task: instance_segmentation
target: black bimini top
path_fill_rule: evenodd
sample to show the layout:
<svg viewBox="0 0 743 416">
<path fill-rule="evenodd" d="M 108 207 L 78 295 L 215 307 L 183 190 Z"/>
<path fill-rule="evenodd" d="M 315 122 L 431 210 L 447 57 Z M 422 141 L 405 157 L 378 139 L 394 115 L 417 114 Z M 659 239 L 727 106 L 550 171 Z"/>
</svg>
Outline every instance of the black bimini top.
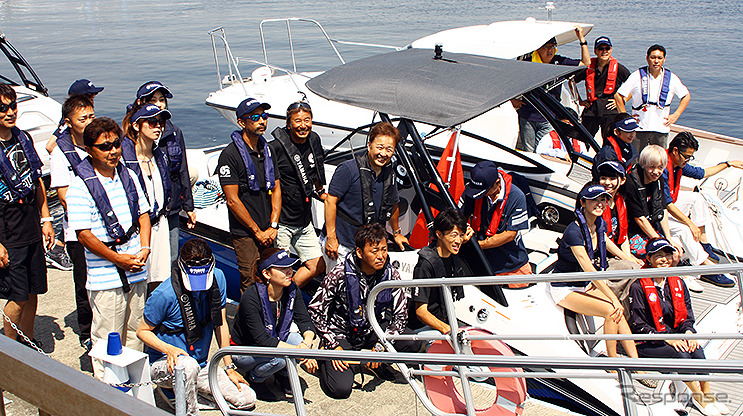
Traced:
<svg viewBox="0 0 743 416">
<path fill-rule="evenodd" d="M 443 59 L 434 59 L 433 49 L 410 49 L 377 55 L 335 67 L 307 82 L 307 87 L 316 94 L 327 99 L 352 105 L 437 126 L 448 127 L 460 124 L 478 116 L 528 91 L 580 71 L 580 67 L 540 64 L 472 55 L 443 52 Z"/>
</svg>

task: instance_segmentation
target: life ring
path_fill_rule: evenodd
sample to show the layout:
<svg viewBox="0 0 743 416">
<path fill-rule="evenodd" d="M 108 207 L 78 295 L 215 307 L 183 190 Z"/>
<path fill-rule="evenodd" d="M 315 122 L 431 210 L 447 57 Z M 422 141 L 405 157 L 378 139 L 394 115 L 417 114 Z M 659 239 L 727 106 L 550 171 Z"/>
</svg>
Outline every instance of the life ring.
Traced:
<svg viewBox="0 0 743 416">
<path fill-rule="evenodd" d="M 494 378 L 495 399 L 489 407 L 475 408 L 477 416 L 520 416 L 523 412 L 523 405 L 527 396 L 525 378 L 499 378 Z M 424 379 L 425 388 L 429 398 L 435 407 L 445 413 L 467 413 L 465 401 L 461 393 L 454 383 L 455 377 L 447 376 L 427 376 Z M 510 348 L 500 340 L 472 340 L 471 345 L 472 353 L 476 355 L 494 355 L 515 356 Z M 454 354 L 453 348 L 448 340 L 435 340 L 429 348 L 427 353 L 446 354 Z M 489 367 L 490 372 L 524 372 L 519 368 L 503 368 Z M 491 333 L 482 329 L 468 328 L 468 333 L 474 335 L 490 335 Z M 435 370 L 451 371 L 453 366 L 443 366 Z M 427 365 L 425 370 L 433 370 L 435 366 Z M 492 382 L 487 386 L 492 387 Z"/>
</svg>

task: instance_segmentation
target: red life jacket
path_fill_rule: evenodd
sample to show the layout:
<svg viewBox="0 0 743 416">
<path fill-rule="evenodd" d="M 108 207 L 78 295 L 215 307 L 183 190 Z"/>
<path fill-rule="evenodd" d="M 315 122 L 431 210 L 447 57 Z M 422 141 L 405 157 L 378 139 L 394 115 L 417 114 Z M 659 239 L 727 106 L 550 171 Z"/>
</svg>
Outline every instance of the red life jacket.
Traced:
<svg viewBox="0 0 743 416">
<path fill-rule="evenodd" d="M 504 198 L 496 207 L 493 213 L 493 215 L 488 228 L 486 232 L 486 236 L 489 237 L 497 234 L 498 227 L 500 222 L 504 207 L 508 199 L 511 190 L 512 178 L 510 175 L 499 169 L 499 172 L 503 179 L 503 183 L 502 186 L 505 186 L 505 193 Z M 472 228 L 478 233 L 482 222 L 481 217 L 483 200 L 488 196 L 483 197 L 475 200 L 475 204 L 474 211 L 471 223 Z"/>
<path fill-rule="evenodd" d="M 560 149 L 564 147 L 561 140 L 559 136 L 555 130 L 551 130 L 549 134 L 552 140 L 553 148 L 556 149 Z M 572 139 L 572 147 L 577 153 L 581 153 L 580 143 L 576 139 Z"/>
<path fill-rule="evenodd" d="M 668 182 L 669 190 L 674 204 L 677 200 L 679 192 L 682 173 L 682 169 L 678 169 L 677 171 L 674 171 L 674 168 L 670 153 L 667 149 L 667 162 Z"/>
<path fill-rule="evenodd" d="M 624 165 L 625 161 L 622 155 L 622 153 L 618 143 L 612 135 L 609 135 L 606 139 L 608 140 L 615 152 L 619 162 Z M 627 172 L 629 173 L 631 169 L 630 165 L 627 168 Z"/>
<path fill-rule="evenodd" d="M 597 66 L 597 58 L 591 58 L 591 62 L 587 69 L 585 82 L 587 94 L 587 100 L 590 102 L 596 101 L 595 84 L 595 74 Z M 612 57 L 608 64 L 608 72 L 605 87 L 603 91 L 604 94 L 613 94 L 616 84 L 618 69 L 618 61 Z"/>
<path fill-rule="evenodd" d="M 663 314 L 658 292 L 652 279 L 648 278 L 639 278 L 641 283 L 652 314 L 656 330 L 660 332 L 668 332 L 663 321 Z M 684 296 L 684 292 L 681 283 L 681 279 L 675 276 L 669 276 L 667 281 L 672 292 L 672 304 L 674 312 L 674 327 L 678 327 L 681 323 L 687 319 L 687 311 Z"/>
<path fill-rule="evenodd" d="M 617 193 L 614 198 L 615 205 L 617 209 L 618 221 L 618 236 L 612 235 L 608 236 L 620 246 L 627 239 L 628 221 L 626 207 L 622 194 Z M 611 209 L 604 209 L 603 218 L 607 225 L 612 224 L 612 216 Z M 609 226 L 607 230 L 611 229 Z"/>
</svg>

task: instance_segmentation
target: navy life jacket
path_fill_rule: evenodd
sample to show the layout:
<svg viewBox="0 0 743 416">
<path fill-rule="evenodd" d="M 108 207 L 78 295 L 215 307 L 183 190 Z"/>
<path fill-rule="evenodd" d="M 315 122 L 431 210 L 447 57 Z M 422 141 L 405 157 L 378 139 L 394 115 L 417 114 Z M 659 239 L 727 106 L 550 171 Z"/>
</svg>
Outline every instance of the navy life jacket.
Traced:
<svg viewBox="0 0 743 416">
<path fill-rule="evenodd" d="M 238 150 L 246 168 L 248 179 L 248 186 L 251 191 L 260 191 L 260 184 L 258 184 L 256 167 L 251 158 L 248 147 L 242 136 L 242 132 L 238 130 L 232 133 L 231 137 Z M 265 172 L 266 190 L 273 190 L 275 183 L 274 166 L 270 149 L 267 145 L 267 141 L 261 135 L 258 140 L 257 146 L 262 149 L 265 156 L 264 167 Z"/>
<path fill-rule="evenodd" d="M 574 211 L 576 217 L 585 241 L 585 248 L 589 258 L 593 261 L 598 271 L 605 271 L 608 267 L 607 255 L 605 238 L 606 232 L 606 224 L 602 217 L 598 217 L 596 220 L 597 246 L 599 250 L 599 263 L 597 266 L 594 257 L 594 250 L 589 228 L 585 217 L 583 213 L 580 209 Z"/>
<path fill-rule="evenodd" d="M 383 225 L 390 219 L 394 207 L 393 196 L 393 191 L 395 186 L 395 178 L 394 169 L 391 162 L 382 168 L 381 175 L 383 175 L 383 184 L 382 205 L 379 211 L 379 215 L 376 214 L 373 196 L 373 186 L 376 175 L 372 169 L 368 157 L 368 152 L 364 152 L 363 154 L 355 156 L 360 175 L 363 217 L 363 223 L 358 225 L 364 225 L 377 222 Z"/>
<path fill-rule="evenodd" d="M 149 214 L 151 222 L 151 225 L 155 225 L 166 212 L 172 196 L 172 181 L 168 169 L 168 162 L 164 151 L 159 147 L 153 148 L 153 155 L 161 177 L 165 200 L 162 207 L 159 207 L 153 195 L 152 201 L 152 207 Z M 135 143 L 126 136 L 122 140 L 122 160 L 127 167 L 136 173 L 143 191 L 149 200 L 149 197 L 145 183 L 144 175 L 136 155 Z"/>
<path fill-rule="evenodd" d="M 276 323 L 276 319 L 273 314 L 271 309 L 269 297 L 266 284 L 262 283 L 256 283 L 256 288 L 262 305 L 263 319 L 267 333 L 272 337 L 277 338 L 281 341 L 286 341 L 290 333 L 290 329 L 294 314 L 294 308 L 297 291 L 297 286 L 292 282 L 283 293 L 282 298 L 285 304 L 284 312 L 280 314 L 281 320 L 277 332 Z"/>
<path fill-rule="evenodd" d="M 308 173 L 308 168 L 304 166 L 302 158 L 296 146 L 293 142 L 286 128 L 278 127 L 271 133 L 281 145 L 292 163 L 295 172 L 301 184 L 301 189 L 305 198 L 305 202 L 309 202 L 309 198 L 314 194 L 314 184 L 310 181 Z M 326 185 L 326 179 L 324 169 L 324 156 L 321 143 L 320 138 L 313 130 L 308 138 L 310 149 L 314 159 L 315 165 L 315 169 L 321 185 Z"/>
<path fill-rule="evenodd" d="M 170 174 L 172 178 L 177 178 L 180 170 L 184 155 L 185 150 L 180 147 L 179 136 L 183 136 L 181 130 L 168 119 L 166 122 L 165 130 L 158 144 L 159 147 L 166 149 L 166 153 L 169 161 Z"/>
<path fill-rule="evenodd" d="M 355 253 L 351 252 L 346 257 L 344 266 L 347 294 L 349 303 L 350 323 L 354 332 L 356 332 L 366 324 L 367 320 L 364 313 L 365 299 L 362 299 L 360 283 L 360 278 L 365 278 L 360 269 L 357 269 Z M 375 305 L 375 313 L 379 316 L 392 302 L 392 289 L 385 289 L 378 293 Z M 370 283 L 369 288 L 370 289 L 377 284 L 391 279 L 393 270 L 388 260 L 382 271 L 375 273 L 374 277 L 377 277 L 382 272 L 382 277 L 380 281 Z"/>
<path fill-rule="evenodd" d="M 11 192 L 17 201 L 22 203 L 24 198 L 35 191 L 38 179 L 42 176 L 42 163 L 34 147 L 33 140 L 31 140 L 28 134 L 14 126 L 11 130 L 11 134 L 17 138 L 22 150 L 25 155 L 30 167 L 32 181 L 30 185 L 24 183 L 18 172 L 14 169 L 10 160 L 4 150 L 0 149 L 0 173 L 6 181 Z"/>
<path fill-rule="evenodd" d="M 73 172 L 77 176 L 79 176 L 77 169 L 77 167 L 82 160 L 76 150 L 76 146 L 73 144 L 72 139 L 69 133 L 69 130 L 63 130 L 57 140 L 57 144 L 63 153 L 71 167 Z"/>
<path fill-rule="evenodd" d="M 661 88 L 657 102 L 652 102 L 648 100 L 648 83 L 649 85 L 648 66 L 639 68 L 639 72 L 641 79 L 642 100 L 643 104 L 638 108 L 633 107 L 634 110 L 640 110 L 644 105 L 650 104 L 662 108 L 670 106 L 670 103 L 667 103 L 671 76 L 671 71 L 667 69 L 663 68 L 663 79 Z"/>
</svg>

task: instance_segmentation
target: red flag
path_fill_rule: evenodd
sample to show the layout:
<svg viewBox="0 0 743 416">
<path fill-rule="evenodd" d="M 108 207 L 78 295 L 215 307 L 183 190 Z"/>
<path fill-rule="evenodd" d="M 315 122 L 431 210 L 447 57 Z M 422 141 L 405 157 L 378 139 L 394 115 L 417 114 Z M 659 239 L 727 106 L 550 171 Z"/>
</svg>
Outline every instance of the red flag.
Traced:
<svg viewBox="0 0 743 416">
<path fill-rule="evenodd" d="M 446 185 L 448 180 L 448 189 L 454 200 L 458 201 L 465 188 L 460 152 L 458 146 L 458 130 L 455 130 L 452 134 L 448 143 L 437 165 L 437 170 Z M 422 211 L 418 217 L 410 236 L 409 243 L 414 248 L 419 249 L 429 244 L 429 233 L 423 213 Z M 438 214 L 438 210 L 432 209 L 434 217 Z M 454 154 L 453 167 L 450 157 Z M 437 189 L 435 185 L 430 186 L 435 190 Z"/>
</svg>

